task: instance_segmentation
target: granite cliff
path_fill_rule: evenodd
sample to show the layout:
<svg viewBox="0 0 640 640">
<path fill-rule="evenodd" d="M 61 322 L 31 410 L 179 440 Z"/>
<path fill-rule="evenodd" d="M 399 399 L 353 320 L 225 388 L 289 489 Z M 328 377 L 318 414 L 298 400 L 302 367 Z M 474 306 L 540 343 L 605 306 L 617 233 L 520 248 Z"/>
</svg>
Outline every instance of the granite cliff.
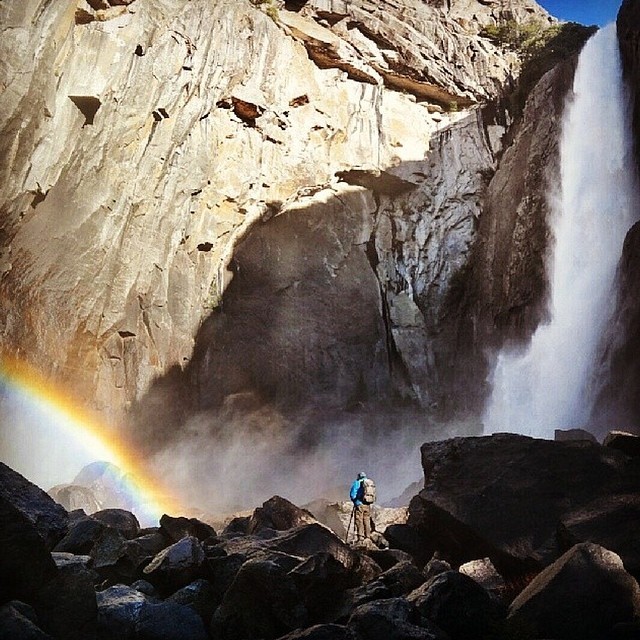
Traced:
<svg viewBox="0 0 640 640">
<path fill-rule="evenodd" d="M 0 6 L 3 54 L 0 103 L 1 188 L 0 346 L 58 379 L 113 419 L 133 411 L 139 420 L 162 409 L 173 428 L 193 412 L 223 407 L 232 398 L 251 407 L 269 405 L 283 412 L 339 413 L 378 405 L 408 405 L 441 417 L 473 416 L 485 395 L 486 347 L 525 338 L 544 315 L 547 193 L 557 172 L 558 122 L 573 70 L 571 55 L 559 66 L 552 60 L 532 71 L 519 47 L 496 37 L 496 27 L 534 24 L 541 33 L 556 22 L 531 0 L 358 2 L 322 1 L 89 0 L 67 5 L 43 0 Z M 529 71 L 527 91 L 513 104 L 520 72 Z M 575 53 L 587 34 L 581 30 L 568 53 Z"/>
<path fill-rule="evenodd" d="M 600 357 L 593 383 L 597 399 L 594 406 L 591 420 L 595 428 L 613 424 L 637 432 L 640 428 L 640 399 L 637 391 L 640 386 L 640 374 L 637 363 L 637 354 L 640 347 L 640 306 L 637 295 L 638 285 L 638 257 L 640 253 L 640 227 L 636 223 L 628 232 L 618 269 L 616 285 L 612 302 L 614 313 L 608 329 L 603 337 L 600 348 Z M 636 155 L 640 169 L 640 3 L 633 0 L 624 0 L 618 13 L 617 27 L 623 66 L 629 89 L 630 107 L 632 111 Z"/>
</svg>

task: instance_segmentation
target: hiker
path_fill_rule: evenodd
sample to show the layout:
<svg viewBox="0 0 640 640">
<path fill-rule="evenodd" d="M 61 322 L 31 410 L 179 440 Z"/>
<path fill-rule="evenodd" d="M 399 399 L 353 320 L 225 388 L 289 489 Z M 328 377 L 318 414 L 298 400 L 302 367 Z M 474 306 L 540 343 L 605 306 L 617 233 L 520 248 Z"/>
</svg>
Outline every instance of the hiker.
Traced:
<svg viewBox="0 0 640 640">
<path fill-rule="evenodd" d="M 354 505 L 356 537 L 356 541 L 362 541 L 371 538 L 371 505 L 376 500 L 375 487 L 373 480 L 369 479 L 364 472 L 360 472 L 350 488 L 350 498 Z"/>
</svg>

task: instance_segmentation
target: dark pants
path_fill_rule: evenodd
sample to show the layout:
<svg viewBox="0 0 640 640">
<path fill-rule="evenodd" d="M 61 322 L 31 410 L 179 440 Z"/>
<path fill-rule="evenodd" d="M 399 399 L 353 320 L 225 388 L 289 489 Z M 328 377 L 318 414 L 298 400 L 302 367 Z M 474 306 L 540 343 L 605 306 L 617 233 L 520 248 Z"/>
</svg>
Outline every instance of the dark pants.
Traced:
<svg viewBox="0 0 640 640">
<path fill-rule="evenodd" d="M 371 509 L 369 504 L 362 504 L 355 507 L 355 520 L 356 536 L 357 540 L 369 538 L 371 534 Z"/>
</svg>

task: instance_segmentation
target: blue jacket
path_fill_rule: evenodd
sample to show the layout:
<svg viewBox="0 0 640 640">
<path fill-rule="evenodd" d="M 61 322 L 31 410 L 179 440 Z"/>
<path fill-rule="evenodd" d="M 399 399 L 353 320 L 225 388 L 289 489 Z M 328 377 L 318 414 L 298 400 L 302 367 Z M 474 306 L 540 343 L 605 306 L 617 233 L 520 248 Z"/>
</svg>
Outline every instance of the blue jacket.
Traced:
<svg viewBox="0 0 640 640">
<path fill-rule="evenodd" d="M 363 504 L 362 497 L 363 499 L 364 493 L 363 481 L 366 477 L 365 478 L 357 479 L 352 484 L 350 491 L 350 498 L 354 504 L 354 506 L 359 506 Z"/>
</svg>

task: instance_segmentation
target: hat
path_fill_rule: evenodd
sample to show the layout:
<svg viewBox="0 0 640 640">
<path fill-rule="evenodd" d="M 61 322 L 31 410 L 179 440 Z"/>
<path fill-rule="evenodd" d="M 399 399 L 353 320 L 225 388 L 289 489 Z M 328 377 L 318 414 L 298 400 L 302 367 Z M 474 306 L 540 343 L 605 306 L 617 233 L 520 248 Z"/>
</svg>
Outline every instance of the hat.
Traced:
<svg viewBox="0 0 640 640">
<path fill-rule="evenodd" d="M 357 478 L 358 479 L 362 479 L 366 478 L 366 474 L 363 472 L 359 472 Z"/>
</svg>

